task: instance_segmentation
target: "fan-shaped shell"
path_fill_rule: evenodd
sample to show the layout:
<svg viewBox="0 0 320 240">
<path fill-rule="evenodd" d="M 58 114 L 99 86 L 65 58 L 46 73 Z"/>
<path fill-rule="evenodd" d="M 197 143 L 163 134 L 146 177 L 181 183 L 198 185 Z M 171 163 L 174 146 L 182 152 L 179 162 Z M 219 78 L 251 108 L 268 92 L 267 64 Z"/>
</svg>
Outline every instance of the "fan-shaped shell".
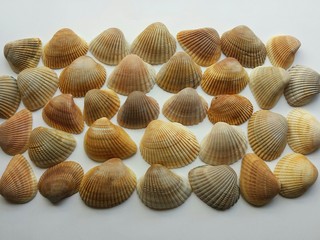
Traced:
<svg viewBox="0 0 320 240">
<path fill-rule="evenodd" d="M 17 110 L 20 104 L 21 99 L 19 90 L 17 84 L 16 80 L 14 77 L 5 75 L 4 76 L 0 76 L 0 118 L 8 118 L 12 116 Z"/>
</svg>

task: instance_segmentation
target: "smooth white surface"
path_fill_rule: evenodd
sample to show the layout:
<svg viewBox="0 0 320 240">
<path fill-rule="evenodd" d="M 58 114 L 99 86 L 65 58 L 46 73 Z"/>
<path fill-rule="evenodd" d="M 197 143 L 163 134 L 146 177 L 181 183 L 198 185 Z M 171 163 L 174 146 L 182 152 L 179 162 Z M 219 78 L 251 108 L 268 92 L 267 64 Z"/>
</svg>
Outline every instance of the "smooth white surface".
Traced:
<svg viewBox="0 0 320 240">
<path fill-rule="evenodd" d="M 319 219 L 320 213 L 320 184 L 318 180 L 315 185 L 302 197 L 295 199 L 287 199 L 277 196 L 270 204 L 260 208 L 252 207 L 241 198 L 233 208 L 223 212 L 212 209 L 199 200 L 194 194 L 179 208 L 167 211 L 153 211 L 143 205 L 135 192 L 128 200 L 118 207 L 102 210 L 92 209 L 84 205 L 78 194 L 66 199 L 57 205 L 53 205 L 39 194 L 29 203 L 22 205 L 9 204 L 0 196 L 0 239 L 166 239 L 291 239 L 303 239 L 314 240 L 320 237 Z M 29 37 L 40 37 L 44 45 L 58 29 L 68 26 L 89 42 L 102 31 L 111 27 L 121 28 L 130 43 L 148 25 L 156 21 L 164 22 L 173 35 L 182 30 L 203 27 L 214 27 L 220 34 L 240 24 L 248 25 L 264 43 L 274 34 L 289 34 L 298 38 L 302 43 L 294 64 L 301 64 L 319 71 L 320 56 L 319 51 L 320 34 L 319 29 L 319 1 L 251 1 L 247 0 L 237 1 L 181 1 L 163 0 L 155 2 L 149 1 L 104 1 L 92 0 L 68 1 L 64 0 L 46 1 L 33 0 L 25 1 L 10 0 L 12 1 L 2 1 L 0 19 L 0 49 L 9 41 Z M 83 149 L 83 137 L 87 127 L 82 135 L 75 135 L 78 146 L 69 159 L 78 161 L 86 171 L 97 164 L 88 158 Z M 149 166 L 138 153 L 124 163 L 135 171 L 138 178 L 142 176 Z M 213 125 L 206 119 L 197 126 L 190 127 L 200 142 Z M 155 86 L 149 95 L 157 99 L 161 106 L 172 95 Z M 292 109 L 282 97 L 272 111 L 286 115 Z M 320 99 L 316 98 L 313 102 L 304 107 L 320 119 L 319 106 Z M 191 165 L 173 171 L 187 177 L 188 170 L 204 164 L 197 158 Z M 0 74 L 15 75 L 2 55 L 0 59 Z M 34 126 L 46 126 L 41 117 L 41 110 L 33 112 Z M 126 130 L 138 145 L 144 130 Z M 0 175 L 11 158 L 0 151 Z M 320 170 L 320 151 L 307 156 Z M 254 105 L 254 111 L 260 110 L 247 87 L 241 94 L 249 98 Z M 205 94 L 199 86 L 198 91 L 210 104 L 212 97 Z M 38 178 L 45 171 L 32 164 Z M 231 165 L 239 175 L 241 161 Z M 268 163 L 272 171 L 278 160 Z M 76 99 L 76 103 L 83 108 L 83 99 Z M 109 76 L 114 67 L 105 66 Z M 292 151 L 287 146 L 282 156 Z M 240 127 L 246 132 L 247 122 Z M 125 97 L 121 96 L 121 105 L 125 101 Z M 116 124 L 116 116 L 111 120 Z M 267 59 L 265 65 L 271 65 Z M 160 66 L 154 66 L 158 72 Z M 161 113 L 159 119 L 165 119 Z M 27 152 L 23 155 L 29 159 Z"/>
</svg>

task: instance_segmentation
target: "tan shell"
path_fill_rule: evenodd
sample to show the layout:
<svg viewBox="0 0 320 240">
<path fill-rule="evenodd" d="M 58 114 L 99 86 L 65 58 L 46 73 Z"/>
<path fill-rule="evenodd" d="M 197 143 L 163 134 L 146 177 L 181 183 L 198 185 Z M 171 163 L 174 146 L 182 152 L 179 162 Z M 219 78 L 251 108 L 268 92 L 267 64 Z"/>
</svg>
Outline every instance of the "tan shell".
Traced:
<svg viewBox="0 0 320 240">
<path fill-rule="evenodd" d="M 136 54 L 142 58 L 146 62 L 150 64 L 162 64 L 168 61 L 173 54 L 175 53 L 176 49 L 176 42 L 175 38 L 171 35 L 166 26 L 163 23 L 157 22 L 150 25 L 141 32 L 136 38 L 133 42 L 130 49 L 131 53 Z"/>
<path fill-rule="evenodd" d="M 286 118 L 281 115 L 277 113 L 272 112 L 268 110 L 261 110 L 254 113 L 250 119 L 248 125 L 248 139 L 251 147 L 255 154 L 264 160 L 269 161 L 273 160 L 277 158 L 281 155 L 285 148 L 287 143 L 287 139 L 288 125 Z"/>
<path fill-rule="evenodd" d="M 177 39 L 182 48 L 190 55 L 195 62 L 201 66 L 209 66 L 213 64 L 218 61 L 221 55 L 221 48 L 220 37 L 218 33 L 215 29 L 211 28 L 201 28 L 197 29 L 180 31 L 177 35 Z"/>
<path fill-rule="evenodd" d="M 317 169 L 308 158 L 301 154 L 295 153 L 291 153 L 282 158 L 277 164 L 274 171 L 275 176 L 277 177 L 281 184 L 281 189 L 280 194 L 284 197 L 290 198 L 294 198 L 298 197 L 302 195 L 314 184 L 317 179 L 318 175 L 318 171 Z"/>
<path fill-rule="evenodd" d="M 175 208 L 183 204 L 188 198 L 191 195 L 192 191 L 190 186 L 188 180 L 181 177 L 160 164 L 152 164 L 147 171 L 143 177 L 139 181 L 137 185 L 137 192 L 139 197 L 143 203 L 148 207 L 152 209 L 159 210 L 163 210 Z"/>
<path fill-rule="evenodd" d="M 136 179 L 135 173 L 129 168 L 123 164 L 121 160 L 117 158 L 113 158 L 100 165 L 93 168 L 88 171 L 84 176 L 79 189 L 80 196 L 86 205 L 90 207 L 97 208 L 110 208 L 118 205 L 127 200 L 131 196 L 135 189 L 137 184 Z"/>
<path fill-rule="evenodd" d="M 156 77 L 156 81 L 159 87 L 168 92 L 176 93 L 183 89 L 187 87 L 197 88 L 199 86 L 202 76 L 202 72 L 200 66 L 193 62 L 190 56 L 183 52 L 176 52 L 175 55 L 171 57 L 169 61 L 162 66 Z"/>
<path fill-rule="evenodd" d="M 109 28 L 101 33 L 94 39 L 90 42 L 89 49 L 93 56 L 101 62 L 110 65 L 117 65 L 125 56 L 129 54 L 129 45 L 125 38 L 125 37 L 121 30 L 117 28 Z"/>
<path fill-rule="evenodd" d="M 38 186 L 40 194 L 49 200 L 53 203 L 56 203 L 62 200 L 75 194 L 79 191 L 80 184 L 83 177 L 84 173 L 83 169 L 79 163 L 71 161 L 66 161 L 68 162 L 63 162 L 48 169 L 44 172 L 39 180 Z"/>
<path fill-rule="evenodd" d="M 273 174 L 266 163 L 256 155 L 251 153 L 246 155 L 245 156 L 242 161 L 240 175 L 240 191 L 243 198 L 249 203 L 256 206 L 261 206 L 265 205 L 271 201 L 280 191 L 280 183 L 277 179 Z"/>
<path fill-rule="evenodd" d="M 17 78 L 17 84 L 20 91 L 22 101 L 26 108 L 31 111 L 35 111 L 43 107 L 53 96 L 57 90 L 59 81 L 57 75 L 54 71 L 49 68 L 43 66 L 41 67 L 33 68 L 29 68 L 24 70 L 20 72 Z"/>
<path fill-rule="evenodd" d="M 120 126 L 127 128 L 133 129 L 137 129 L 144 128 L 153 120 L 157 119 L 159 115 L 160 109 L 159 105 L 155 99 L 151 97 L 147 96 L 143 93 L 138 91 L 134 91 L 129 94 L 125 102 L 121 107 L 117 115 L 117 120 Z"/>
<path fill-rule="evenodd" d="M 120 127 L 112 123 L 106 118 L 100 118 L 92 124 L 90 128 L 87 131 L 84 138 L 84 147 L 85 151 L 90 158 L 95 161 L 99 162 L 103 162 L 111 158 L 117 157 L 118 158 L 125 159 L 130 157 L 136 153 L 137 147 L 135 143 L 125 131 Z"/>
<path fill-rule="evenodd" d="M 72 134 L 67 133 L 59 130 L 42 127 L 36 127 L 32 132 L 30 137 L 28 153 L 31 161 L 37 166 L 41 168 L 46 168 L 51 167 L 64 161 L 71 155 L 74 150 L 76 146 L 76 141 Z"/>
<path fill-rule="evenodd" d="M 0 118 L 6 118 L 6 119 L 12 116 L 17 110 L 20 104 L 21 99 L 19 90 L 17 84 L 16 80 L 14 77 L 5 75 L 4 76 L 0 76 L 0 90 L 1 88 L 0 95 Z"/>
<path fill-rule="evenodd" d="M 37 180 L 32 168 L 26 159 L 22 155 L 18 154 L 13 157 L 10 161 L 5 170 L 1 178 L 0 183 L 0 192 L 3 197 L 7 200 L 11 202 L 20 204 L 29 202 L 36 196 L 37 192 Z"/>
<path fill-rule="evenodd" d="M 75 33 L 71 29 L 63 28 L 56 32 L 49 42 L 44 46 L 42 57 L 44 65 L 50 68 L 55 69 L 63 68 L 67 66 L 73 62 L 77 58 L 86 54 L 88 50 L 88 44 Z"/>
<path fill-rule="evenodd" d="M 225 122 L 231 125 L 240 125 L 247 121 L 251 116 L 253 112 L 253 106 L 251 102 L 246 98 L 240 95 L 235 94 L 233 95 L 218 95 L 212 99 L 210 107 L 208 111 L 208 119 L 213 123 L 221 122 Z"/>
<path fill-rule="evenodd" d="M 209 166 L 207 165 L 194 168 L 188 174 L 190 183 L 193 191 L 201 200 L 209 206 L 216 209 L 221 210 L 225 210 L 231 208 L 238 200 L 240 196 L 240 192 L 237 183 L 237 175 L 235 171 L 230 167 L 225 165 L 217 166 Z"/>
<path fill-rule="evenodd" d="M 269 67 L 258 67 L 253 70 L 250 75 L 250 79 L 249 86 L 252 93 L 254 97 L 260 108 L 265 109 L 270 109 L 274 107 L 282 95 L 285 88 L 289 84 L 290 77 L 289 73 L 285 70 L 281 68 L 268 66 Z"/>
<path fill-rule="evenodd" d="M 130 54 L 123 59 L 115 68 L 110 75 L 107 83 L 108 87 L 112 89 L 116 92 L 122 95 L 128 95 L 134 91 L 140 91 L 146 93 L 150 91 L 153 87 L 155 83 L 156 73 L 153 67 L 142 60 L 138 55 Z"/>
<path fill-rule="evenodd" d="M 42 116 L 44 121 L 50 126 L 57 129 L 67 132 L 75 134 L 79 134 L 83 131 L 84 127 L 84 122 L 82 114 L 80 109 L 75 103 L 71 94 L 62 94 L 53 98 L 47 103 L 42 112 Z"/>
<path fill-rule="evenodd" d="M 249 81 L 249 77 L 246 71 L 236 59 L 232 58 L 226 58 L 214 64 L 206 69 L 202 77 L 201 86 L 202 88 L 207 94 L 212 95 L 231 94 L 235 94 L 241 92 L 247 85 Z"/>
<path fill-rule="evenodd" d="M 196 137 L 189 129 L 178 123 L 167 122 L 160 120 L 154 120 L 150 122 L 145 131 L 140 143 L 140 150 L 141 154 L 145 161 L 151 164 L 160 164 L 169 168 L 175 168 L 182 167 L 189 164 L 194 161 L 197 156 L 199 152 L 199 144 L 197 141 Z"/>
</svg>

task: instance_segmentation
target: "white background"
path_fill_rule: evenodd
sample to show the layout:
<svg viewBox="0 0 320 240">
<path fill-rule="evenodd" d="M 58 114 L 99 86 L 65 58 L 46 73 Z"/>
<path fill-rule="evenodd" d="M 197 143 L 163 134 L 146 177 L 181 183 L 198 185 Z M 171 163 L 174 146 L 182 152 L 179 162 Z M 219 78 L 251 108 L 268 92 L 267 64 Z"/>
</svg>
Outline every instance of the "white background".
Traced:
<svg viewBox="0 0 320 240">
<path fill-rule="evenodd" d="M 53 205 L 39 194 L 29 203 L 22 205 L 9 204 L 0 196 L 0 239 L 184 239 L 291 239 L 319 239 L 320 235 L 319 219 L 320 213 L 320 184 L 318 180 L 315 185 L 302 197 L 295 199 L 287 199 L 277 196 L 270 204 L 260 208 L 253 207 L 240 198 L 235 207 L 223 212 L 212 209 L 199 200 L 194 194 L 179 208 L 167 211 L 157 211 L 151 210 L 143 205 L 135 192 L 132 197 L 121 205 L 111 209 L 98 210 L 87 207 L 76 194 L 57 205 Z M 302 44 L 294 64 L 302 64 L 320 72 L 320 58 L 319 5 L 317 1 L 250 1 L 246 0 L 238 1 L 172 1 L 163 0 L 154 2 L 150 1 L 102 1 L 94 0 L 68 1 L 64 0 L 46 1 L 27 0 L 29 1 L 2 0 L 0 19 L 0 45 L 1 49 L 8 41 L 29 37 L 39 37 L 45 45 L 56 31 L 64 27 L 69 27 L 89 42 L 102 31 L 111 27 L 121 28 L 130 43 L 148 25 L 156 21 L 162 21 L 174 36 L 181 30 L 204 27 L 214 27 L 220 34 L 240 24 L 248 25 L 264 43 L 274 34 L 289 34 L 298 38 Z M 88 158 L 83 149 L 83 137 L 87 127 L 83 134 L 75 136 L 77 140 L 77 149 L 68 159 L 78 161 L 86 171 L 97 164 Z M 139 153 L 124 162 L 140 177 L 144 174 L 148 167 Z M 200 142 L 213 125 L 206 118 L 203 122 L 190 128 L 196 135 Z M 158 100 L 160 106 L 172 95 L 155 86 L 149 94 Z M 272 111 L 286 115 L 292 109 L 282 97 Z M 191 165 L 173 171 L 186 177 L 189 170 L 204 163 L 197 158 Z M 0 74 L 15 75 L 2 55 L 0 59 Z M 320 118 L 318 97 L 313 102 L 304 107 Z M 0 175 L 11 158 L 0 150 Z M 46 126 L 41 117 L 41 110 L 33 112 L 34 126 Z M 138 145 L 144 130 L 126 130 Z M 307 157 L 320 169 L 320 150 Z M 250 99 L 254 105 L 255 112 L 259 109 L 248 87 L 241 94 Z M 205 94 L 199 86 L 198 91 L 210 104 L 212 97 Z M 38 178 L 44 171 L 31 163 Z M 231 165 L 239 175 L 241 161 Z M 273 171 L 278 160 L 267 163 Z M 82 108 L 84 99 L 76 99 L 76 103 Z M 114 67 L 105 66 L 109 76 Z M 287 146 L 282 156 L 292 151 Z M 246 132 L 247 122 L 240 127 Z M 157 72 L 162 66 L 155 66 Z M 126 97 L 121 97 L 121 105 Z M 116 116 L 111 120 L 116 124 Z M 27 152 L 23 155 L 29 160 Z M 267 59 L 265 65 L 271 65 Z M 159 119 L 165 119 L 161 113 Z"/>
</svg>

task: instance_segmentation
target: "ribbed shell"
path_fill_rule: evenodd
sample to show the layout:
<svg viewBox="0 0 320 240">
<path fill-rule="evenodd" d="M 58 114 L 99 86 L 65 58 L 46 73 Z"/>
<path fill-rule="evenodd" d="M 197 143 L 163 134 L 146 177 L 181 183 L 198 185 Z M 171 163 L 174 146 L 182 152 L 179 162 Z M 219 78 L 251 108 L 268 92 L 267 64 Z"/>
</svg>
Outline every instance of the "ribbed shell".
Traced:
<svg viewBox="0 0 320 240">
<path fill-rule="evenodd" d="M 14 77 L 5 75 L 4 76 L 0 76 L 0 118 L 6 118 L 6 119 L 12 116 L 17 110 L 20 104 L 21 99 L 19 90 L 17 84 L 16 80 Z"/>
</svg>

